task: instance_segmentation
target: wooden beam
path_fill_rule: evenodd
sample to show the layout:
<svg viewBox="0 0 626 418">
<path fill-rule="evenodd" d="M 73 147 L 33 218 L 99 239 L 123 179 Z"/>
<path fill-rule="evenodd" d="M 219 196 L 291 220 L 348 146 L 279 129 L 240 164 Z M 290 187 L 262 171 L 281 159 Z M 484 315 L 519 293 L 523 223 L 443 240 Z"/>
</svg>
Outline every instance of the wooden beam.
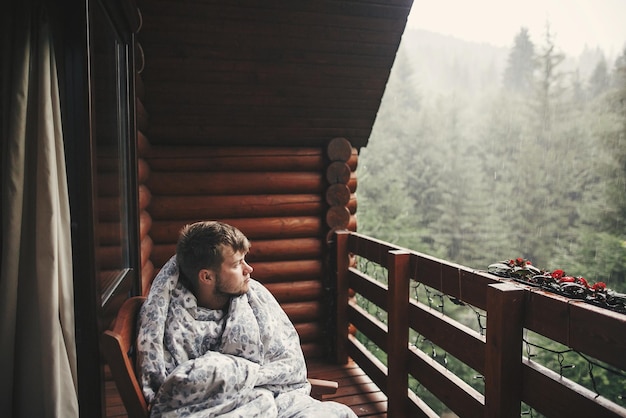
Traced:
<svg viewBox="0 0 626 418">
<path fill-rule="evenodd" d="M 389 309 L 388 314 L 388 333 L 387 337 L 388 355 L 388 385 L 387 389 L 388 401 L 388 415 L 392 417 L 407 416 L 408 366 L 408 332 L 409 328 L 408 319 L 409 289 L 409 251 L 395 250 L 388 253 L 388 288 L 387 297 Z"/>
<path fill-rule="evenodd" d="M 487 287 L 487 336 L 486 341 L 485 388 L 485 396 L 486 418 L 496 418 L 520 416 L 521 410 L 522 376 L 522 367 L 521 358 L 523 325 L 524 289 L 509 283 L 492 284 Z"/>
<path fill-rule="evenodd" d="M 337 317 L 336 333 L 336 361 L 341 364 L 347 363 L 348 359 L 347 345 L 348 341 L 348 283 L 349 256 L 348 251 L 348 237 L 350 233 L 347 231 L 338 231 L 335 233 L 336 243 L 336 279 L 337 277 L 336 290 L 337 297 L 336 302 L 337 310 L 336 319 Z"/>
</svg>

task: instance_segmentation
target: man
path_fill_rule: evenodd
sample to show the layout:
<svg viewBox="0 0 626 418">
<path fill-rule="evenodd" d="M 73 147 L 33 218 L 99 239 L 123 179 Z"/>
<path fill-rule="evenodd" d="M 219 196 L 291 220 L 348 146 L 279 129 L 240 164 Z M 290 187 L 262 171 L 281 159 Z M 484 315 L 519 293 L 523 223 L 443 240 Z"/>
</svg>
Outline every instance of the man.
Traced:
<svg viewBox="0 0 626 418">
<path fill-rule="evenodd" d="M 221 222 L 198 222 L 182 228 L 175 255 L 163 267 L 153 282 L 149 295 L 139 314 L 138 357 L 142 389 L 151 407 L 151 416 L 238 417 L 357 417 L 348 407 L 334 402 L 321 402 L 309 397 L 310 386 L 306 378 L 306 367 L 297 332 L 276 300 L 266 288 L 250 277 L 253 269 L 244 259 L 250 248 L 249 240 L 237 229 Z"/>
</svg>

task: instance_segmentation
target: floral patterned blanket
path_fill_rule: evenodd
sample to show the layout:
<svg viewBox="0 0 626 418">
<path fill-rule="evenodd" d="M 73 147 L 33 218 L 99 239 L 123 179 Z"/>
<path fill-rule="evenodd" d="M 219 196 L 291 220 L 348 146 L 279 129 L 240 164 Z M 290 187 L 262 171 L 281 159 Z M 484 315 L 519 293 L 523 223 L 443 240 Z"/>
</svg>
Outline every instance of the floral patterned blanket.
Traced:
<svg viewBox="0 0 626 418">
<path fill-rule="evenodd" d="M 196 297 L 179 281 L 175 255 L 163 267 L 153 282 L 150 293 L 139 314 L 139 330 L 137 344 L 138 365 L 142 390 L 151 407 L 151 417 L 324 417 L 356 417 L 347 406 L 332 402 L 321 402 L 309 397 L 310 386 L 306 378 L 306 367 L 297 332 L 278 303 L 267 289 L 252 279 L 250 289 L 246 294 L 232 299 L 227 313 L 198 307 Z"/>
</svg>

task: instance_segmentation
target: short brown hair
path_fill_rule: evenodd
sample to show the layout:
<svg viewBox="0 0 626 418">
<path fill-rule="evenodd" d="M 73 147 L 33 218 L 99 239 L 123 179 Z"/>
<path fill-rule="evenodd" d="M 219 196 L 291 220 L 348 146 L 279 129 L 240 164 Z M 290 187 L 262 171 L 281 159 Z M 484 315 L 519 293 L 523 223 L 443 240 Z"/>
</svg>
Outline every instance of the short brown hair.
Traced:
<svg viewBox="0 0 626 418">
<path fill-rule="evenodd" d="M 247 252 L 250 247 L 250 242 L 242 232 L 231 225 L 216 221 L 204 221 L 186 225 L 181 229 L 176 249 L 176 256 L 182 281 L 193 291 L 197 290 L 197 280 L 198 272 L 203 269 L 219 270 L 223 260 L 223 250 L 226 246 L 230 247 L 236 252 L 242 251 Z"/>
</svg>

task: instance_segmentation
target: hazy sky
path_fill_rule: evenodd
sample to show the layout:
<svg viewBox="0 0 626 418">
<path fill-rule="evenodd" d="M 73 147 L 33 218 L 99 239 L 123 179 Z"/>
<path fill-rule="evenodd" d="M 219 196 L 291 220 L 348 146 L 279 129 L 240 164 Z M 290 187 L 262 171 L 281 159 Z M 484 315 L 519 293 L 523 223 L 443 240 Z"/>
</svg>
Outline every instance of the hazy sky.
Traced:
<svg viewBox="0 0 626 418">
<path fill-rule="evenodd" d="M 598 46 L 603 48 L 609 57 L 614 57 L 621 53 L 626 42 L 626 0 L 414 0 L 408 26 L 454 36 L 465 40 L 489 43 L 498 46 L 511 46 L 515 36 L 523 25 L 528 28 L 533 42 L 537 45 L 542 43 L 546 22 L 550 23 L 551 31 L 555 36 L 555 42 L 565 53 L 576 56 L 581 52 L 586 44 L 592 48 Z"/>
</svg>

